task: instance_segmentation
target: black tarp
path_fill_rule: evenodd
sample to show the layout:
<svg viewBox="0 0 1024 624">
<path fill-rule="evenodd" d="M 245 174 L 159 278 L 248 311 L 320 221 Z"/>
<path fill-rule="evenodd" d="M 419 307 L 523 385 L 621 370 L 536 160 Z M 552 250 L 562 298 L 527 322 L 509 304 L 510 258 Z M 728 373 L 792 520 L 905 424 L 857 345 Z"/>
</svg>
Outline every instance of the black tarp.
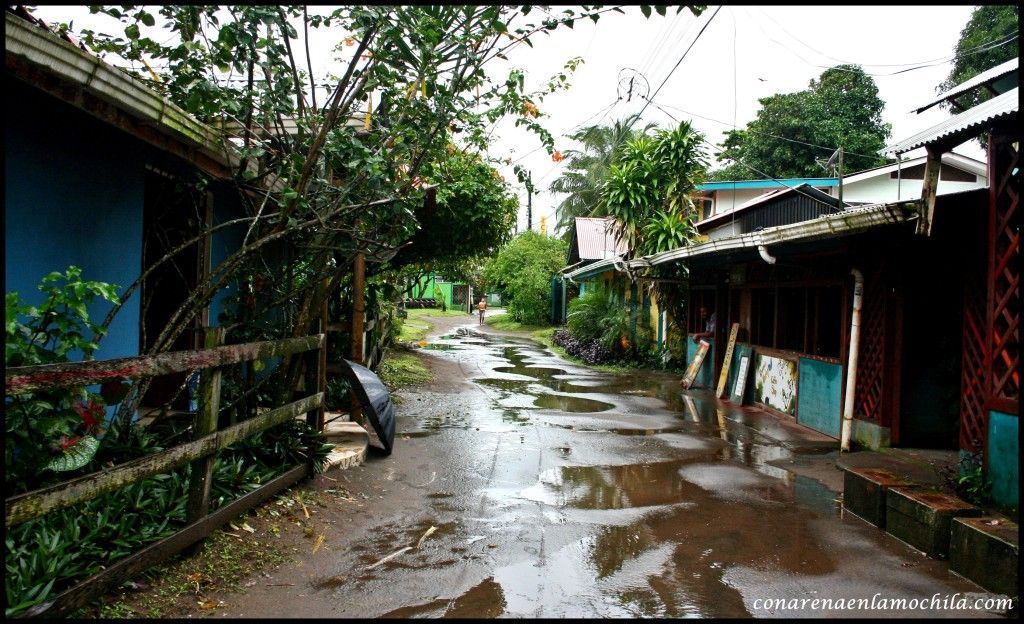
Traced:
<svg viewBox="0 0 1024 624">
<path fill-rule="evenodd" d="M 353 392 L 359 401 L 365 416 L 373 428 L 384 448 L 385 454 L 390 455 L 392 451 L 396 424 L 395 412 L 388 389 L 374 372 L 358 364 L 344 359 L 344 365 L 340 367 L 342 372 L 349 381 Z"/>
</svg>

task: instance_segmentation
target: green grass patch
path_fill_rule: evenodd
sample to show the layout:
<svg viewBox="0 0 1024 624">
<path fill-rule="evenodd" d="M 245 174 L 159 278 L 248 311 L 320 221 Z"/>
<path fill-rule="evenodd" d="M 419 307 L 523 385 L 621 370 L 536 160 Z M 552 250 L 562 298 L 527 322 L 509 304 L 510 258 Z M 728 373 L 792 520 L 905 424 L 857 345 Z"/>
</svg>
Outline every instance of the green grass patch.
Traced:
<svg viewBox="0 0 1024 624">
<path fill-rule="evenodd" d="M 433 377 L 431 372 L 415 354 L 389 351 L 385 356 L 378 368 L 377 373 L 381 379 L 392 392 L 412 385 L 425 383 L 431 381 Z"/>
<path fill-rule="evenodd" d="M 400 333 L 397 340 L 404 343 L 411 342 L 418 342 L 424 339 L 432 326 L 429 322 L 419 321 L 408 318 L 403 321 Z"/>
<path fill-rule="evenodd" d="M 525 333 L 532 333 L 553 330 L 552 326 L 523 324 L 513 320 L 507 314 L 496 315 L 498 316 L 485 317 L 485 323 L 497 330 L 502 331 Z"/>
<path fill-rule="evenodd" d="M 411 309 L 407 310 L 408 318 L 413 319 L 428 317 L 432 317 L 437 318 L 442 317 L 469 316 L 464 310 L 454 309 L 443 311 L 439 309 L 421 308 L 416 309 Z"/>
</svg>

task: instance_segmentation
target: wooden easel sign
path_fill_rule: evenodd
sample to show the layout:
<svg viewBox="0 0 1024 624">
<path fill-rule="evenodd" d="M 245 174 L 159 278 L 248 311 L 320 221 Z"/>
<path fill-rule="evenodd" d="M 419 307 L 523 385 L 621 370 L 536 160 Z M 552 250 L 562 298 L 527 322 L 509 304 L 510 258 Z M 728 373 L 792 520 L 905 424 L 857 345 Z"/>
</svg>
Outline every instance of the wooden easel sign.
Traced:
<svg viewBox="0 0 1024 624">
<path fill-rule="evenodd" d="M 719 380 L 715 396 L 719 398 L 723 396 L 726 392 L 727 380 L 733 354 L 738 334 L 739 327 L 739 323 L 733 323 L 731 329 L 725 353 Z"/>
<path fill-rule="evenodd" d="M 685 389 L 689 389 L 692 385 L 710 347 L 711 344 L 701 339 L 693 360 L 688 367 L 680 384 Z"/>
</svg>

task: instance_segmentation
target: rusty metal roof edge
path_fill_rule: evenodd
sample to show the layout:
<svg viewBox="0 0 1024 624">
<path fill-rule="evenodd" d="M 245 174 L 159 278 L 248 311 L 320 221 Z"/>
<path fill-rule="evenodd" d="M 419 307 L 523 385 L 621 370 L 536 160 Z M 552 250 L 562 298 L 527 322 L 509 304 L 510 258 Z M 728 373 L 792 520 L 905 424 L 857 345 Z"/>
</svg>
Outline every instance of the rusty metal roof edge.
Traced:
<svg viewBox="0 0 1024 624">
<path fill-rule="evenodd" d="M 737 236 L 720 239 L 646 256 L 630 262 L 630 266 L 642 266 L 636 263 L 642 260 L 648 267 L 712 253 L 801 240 L 807 240 L 857 232 L 882 225 L 906 222 L 917 218 L 920 200 L 863 206 L 793 224 L 779 226 Z"/>
</svg>

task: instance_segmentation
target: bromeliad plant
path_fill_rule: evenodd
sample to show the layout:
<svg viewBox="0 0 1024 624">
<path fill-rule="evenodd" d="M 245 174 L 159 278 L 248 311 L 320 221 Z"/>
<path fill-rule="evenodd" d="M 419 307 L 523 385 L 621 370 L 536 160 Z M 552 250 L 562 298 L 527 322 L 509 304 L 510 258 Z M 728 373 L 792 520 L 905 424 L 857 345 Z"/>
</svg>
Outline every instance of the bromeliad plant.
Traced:
<svg viewBox="0 0 1024 624">
<path fill-rule="evenodd" d="M 106 419 L 106 405 L 119 403 L 127 389 L 122 383 L 115 381 L 103 385 L 99 394 L 80 387 L 50 389 L 5 396 L 5 496 L 31 489 L 50 480 L 61 480 L 59 473 L 77 470 L 88 464 L 98 450 Z M 118 300 L 117 287 L 103 282 L 83 280 L 81 268 L 71 265 L 64 273 L 54 272 L 44 277 L 38 287 L 45 297 L 40 306 L 24 304 L 17 292 L 6 293 L 5 327 L 6 331 L 5 366 L 13 367 L 66 362 L 72 359 L 91 359 L 100 344 L 88 335 L 102 336 L 106 330 L 90 320 L 88 306 L 98 299 L 114 302 Z"/>
</svg>

